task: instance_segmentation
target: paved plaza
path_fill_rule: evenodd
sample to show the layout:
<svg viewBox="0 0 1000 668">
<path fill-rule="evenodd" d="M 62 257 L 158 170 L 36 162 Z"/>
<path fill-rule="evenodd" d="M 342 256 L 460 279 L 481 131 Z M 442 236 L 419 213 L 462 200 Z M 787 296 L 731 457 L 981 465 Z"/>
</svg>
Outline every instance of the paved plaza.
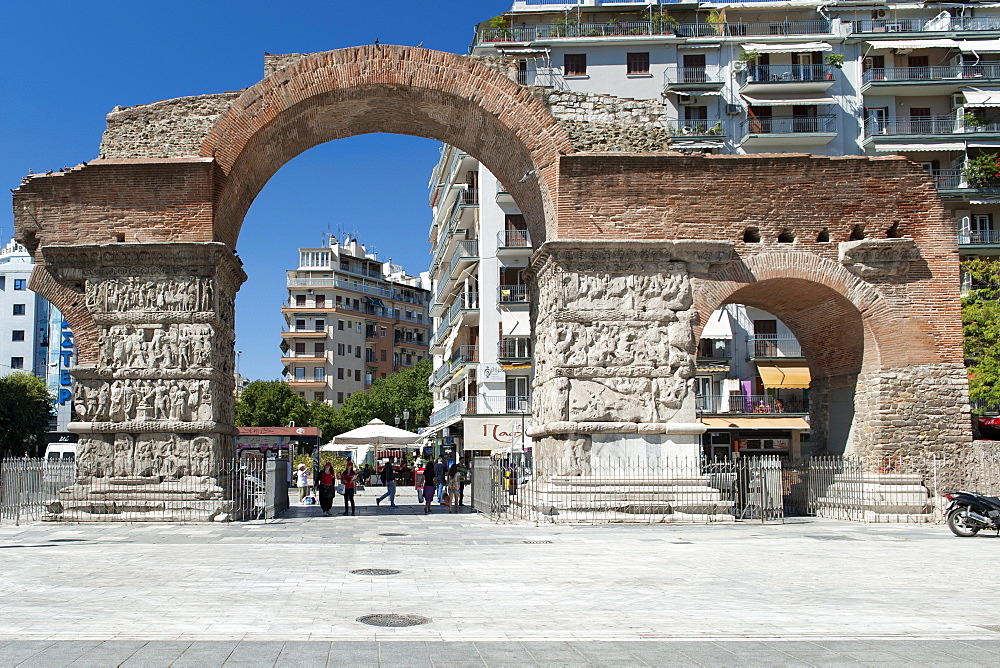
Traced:
<svg viewBox="0 0 1000 668">
<path fill-rule="evenodd" d="M 957 539 L 942 525 L 871 525 L 798 518 L 779 524 L 545 526 L 495 525 L 475 513 L 424 515 L 411 489 L 399 494 L 400 508 L 375 507 L 375 487 L 360 494 L 358 515 L 323 517 L 317 508 L 297 506 L 275 521 L 208 525 L 0 525 L 0 665 L 609 665 L 1000 665 L 1000 586 L 988 569 L 998 562 L 999 538 Z M 355 620 L 369 614 L 419 615 L 431 621 L 402 629 L 370 626 Z M 358 575 L 356 569 L 393 569 L 395 575 Z"/>
</svg>

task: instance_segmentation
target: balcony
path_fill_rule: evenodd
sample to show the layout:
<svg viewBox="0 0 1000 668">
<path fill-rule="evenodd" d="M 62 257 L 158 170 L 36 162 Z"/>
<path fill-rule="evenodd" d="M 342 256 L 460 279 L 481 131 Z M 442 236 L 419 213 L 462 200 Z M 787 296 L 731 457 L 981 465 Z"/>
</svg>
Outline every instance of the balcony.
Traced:
<svg viewBox="0 0 1000 668">
<path fill-rule="evenodd" d="M 531 409 L 531 405 L 530 396 L 509 395 L 505 396 L 506 412 L 516 414 L 525 413 L 530 415 Z"/>
<path fill-rule="evenodd" d="M 1000 30 L 1000 17 L 964 18 L 956 17 L 943 21 L 937 17 L 928 17 L 924 18 L 896 18 L 859 20 L 852 23 L 851 34 L 908 33 L 930 33 L 939 35 L 943 32 L 984 32 Z"/>
<path fill-rule="evenodd" d="M 498 344 L 498 352 L 497 356 L 498 360 L 509 361 L 529 361 L 532 357 L 532 350 L 531 339 L 528 337 L 504 337 Z"/>
<path fill-rule="evenodd" d="M 804 395 L 780 398 L 768 395 L 735 395 L 729 396 L 707 395 L 697 395 L 696 400 L 696 411 L 712 414 L 782 414 L 807 414 L 809 410 L 808 402 Z"/>
<path fill-rule="evenodd" d="M 462 270 L 478 260 L 479 258 L 479 241 L 475 239 L 471 240 L 462 240 L 457 246 L 451 260 L 448 268 L 445 273 L 446 281 L 456 281 L 461 274 Z"/>
<path fill-rule="evenodd" d="M 436 387 L 443 383 L 450 375 L 452 370 L 450 363 L 445 360 L 439 368 L 432 373 L 429 379 L 429 386 Z"/>
<path fill-rule="evenodd" d="M 477 37 L 477 45 L 532 42 L 565 39 L 574 39 L 671 35 L 682 37 L 731 37 L 830 34 L 832 29 L 830 20 L 697 23 L 673 23 L 638 20 L 634 21 L 613 21 L 602 23 L 554 24 L 500 28 L 480 28 Z"/>
<path fill-rule="evenodd" d="M 435 331 L 430 343 L 431 348 L 437 347 L 443 340 L 451 326 L 457 322 L 464 313 L 478 311 L 479 307 L 479 296 L 478 292 L 471 292 L 458 295 L 446 315 L 442 317 L 440 323 Z"/>
<path fill-rule="evenodd" d="M 366 363 L 377 363 L 377 357 L 374 351 L 366 351 L 365 360 Z"/>
<path fill-rule="evenodd" d="M 1000 230 L 979 230 L 975 231 L 964 231 L 959 233 L 958 242 L 961 245 L 995 245 L 1000 244 Z"/>
<path fill-rule="evenodd" d="M 528 230 L 504 230 L 497 233 L 497 244 L 498 252 L 504 250 L 531 249 L 531 242 Z"/>
<path fill-rule="evenodd" d="M 672 136 L 670 145 L 696 145 L 700 147 L 716 148 L 724 145 L 726 138 L 722 120 L 709 119 L 678 119 L 661 121 L 660 123 Z"/>
<path fill-rule="evenodd" d="M 768 146 L 819 146 L 827 144 L 836 137 L 836 116 L 832 113 L 813 116 L 787 116 L 753 117 L 744 120 L 742 124 L 742 138 L 739 144 L 745 148 L 752 148 Z"/>
<path fill-rule="evenodd" d="M 527 285 L 500 285 L 498 288 L 498 304 L 526 304 L 530 302 L 529 290 Z"/>
<path fill-rule="evenodd" d="M 963 87 L 1000 84 L 1000 64 L 981 64 L 975 65 L 873 68 L 865 71 L 862 78 L 862 93 L 870 91 L 888 95 L 945 95 L 959 92 Z"/>
<path fill-rule="evenodd" d="M 747 336 L 747 343 L 748 359 L 793 358 L 802 358 L 801 344 L 793 337 L 779 337 L 772 335 Z"/>
<path fill-rule="evenodd" d="M 287 288 L 338 288 L 405 302 L 420 305 L 425 304 L 427 300 L 418 296 L 405 295 L 400 291 L 391 288 L 346 280 L 341 278 L 329 277 L 318 278 L 314 277 L 305 278 L 296 276 L 287 278 Z M 327 309 L 334 305 L 327 303 Z"/>
<path fill-rule="evenodd" d="M 769 65 L 763 66 L 751 66 L 742 73 L 740 92 L 750 94 L 817 93 L 826 92 L 835 82 L 835 68 L 829 65 L 819 64 L 800 65 L 795 64 L 786 66 Z"/>
<path fill-rule="evenodd" d="M 682 67 L 678 66 L 667 66 L 664 75 L 664 91 L 707 91 L 720 90 L 724 84 L 721 66 Z"/>
<path fill-rule="evenodd" d="M 871 117 L 865 122 L 863 143 L 886 141 L 910 141 L 915 137 L 919 137 L 926 141 L 941 140 L 956 141 L 958 135 L 976 134 L 975 140 L 987 140 L 994 141 L 1000 138 L 1000 120 L 977 120 L 967 121 L 962 117 L 951 115 L 938 116 L 915 117 L 891 120 Z M 974 140 L 973 138 L 963 136 L 962 139 Z"/>
<path fill-rule="evenodd" d="M 450 360 L 450 364 L 453 369 L 456 369 L 463 365 L 478 362 L 479 354 L 479 347 L 476 345 L 461 345 Z"/>
<path fill-rule="evenodd" d="M 478 397 L 465 397 L 456 400 L 441 409 L 432 413 L 429 419 L 429 426 L 436 426 L 459 417 L 464 414 L 476 414 L 478 406 Z"/>
</svg>

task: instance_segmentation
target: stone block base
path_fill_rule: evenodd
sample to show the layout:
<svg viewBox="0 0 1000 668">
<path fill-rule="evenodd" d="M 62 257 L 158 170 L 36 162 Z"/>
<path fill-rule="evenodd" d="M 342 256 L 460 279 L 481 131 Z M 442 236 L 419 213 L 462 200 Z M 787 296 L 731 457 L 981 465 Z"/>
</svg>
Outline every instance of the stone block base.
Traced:
<svg viewBox="0 0 1000 668">
<path fill-rule="evenodd" d="M 866 473 L 860 479 L 855 475 L 836 475 L 832 484 L 824 490 L 818 490 L 816 515 L 826 518 L 870 522 L 933 522 L 934 504 L 919 474 L 888 474 Z"/>
</svg>

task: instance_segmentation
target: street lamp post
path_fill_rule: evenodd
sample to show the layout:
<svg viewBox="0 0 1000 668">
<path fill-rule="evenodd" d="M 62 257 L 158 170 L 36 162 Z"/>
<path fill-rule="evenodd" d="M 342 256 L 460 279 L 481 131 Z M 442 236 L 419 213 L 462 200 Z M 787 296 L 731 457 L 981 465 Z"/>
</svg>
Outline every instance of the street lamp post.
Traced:
<svg viewBox="0 0 1000 668">
<path fill-rule="evenodd" d="M 410 415 L 410 413 L 408 409 L 403 409 L 404 430 L 408 430 L 408 422 Z"/>
</svg>

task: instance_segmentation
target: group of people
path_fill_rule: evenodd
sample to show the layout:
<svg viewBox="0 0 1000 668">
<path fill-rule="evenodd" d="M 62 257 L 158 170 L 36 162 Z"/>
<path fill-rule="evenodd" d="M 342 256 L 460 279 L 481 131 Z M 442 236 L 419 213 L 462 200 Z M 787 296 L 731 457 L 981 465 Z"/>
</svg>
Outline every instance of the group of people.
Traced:
<svg viewBox="0 0 1000 668">
<path fill-rule="evenodd" d="M 358 484 L 364 484 L 366 470 L 356 470 L 353 461 L 348 461 L 345 469 L 338 474 L 334 469 L 331 462 L 326 462 L 313 480 L 312 472 L 302 463 L 295 473 L 295 482 L 299 491 L 300 503 L 305 503 L 315 483 L 322 512 L 331 516 L 334 497 L 339 492 L 344 498 L 344 515 L 356 515 L 355 494 Z M 443 457 L 439 457 L 435 464 L 428 460 L 424 465 L 424 471 L 417 482 L 418 500 L 424 502 L 424 513 L 430 513 L 435 495 L 439 503 L 448 507 L 450 513 L 459 512 L 458 507 L 464 505 L 464 489 L 467 470 L 456 462 L 449 467 L 444 461 Z M 404 461 L 397 470 L 392 456 L 378 475 L 380 481 L 386 488 L 386 493 L 376 498 L 376 506 L 388 498 L 391 507 L 397 507 L 395 500 L 398 480 L 411 480 L 412 473 Z M 372 473 L 368 467 L 367 475 L 369 479 Z"/>
</svg>

